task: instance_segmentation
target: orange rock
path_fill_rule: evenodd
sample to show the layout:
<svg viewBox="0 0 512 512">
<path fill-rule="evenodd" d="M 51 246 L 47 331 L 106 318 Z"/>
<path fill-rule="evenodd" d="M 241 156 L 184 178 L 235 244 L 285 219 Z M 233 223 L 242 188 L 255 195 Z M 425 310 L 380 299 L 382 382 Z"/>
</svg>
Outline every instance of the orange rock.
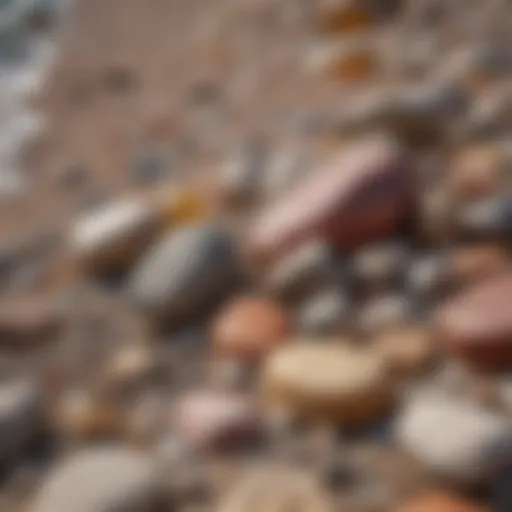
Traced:
<svg viewBox="0 0 512 512">
<path fill-rule="evenodd" d="M 215 319 L 212 326 L 212 335 L 215 346 L 221 352 L 231 356 L 252 359 L 258 359 L 266 354 L 276 345 L 283 341 L 289 332 L 291 323 L 287 313 L 278 303 L 268 299 L 256 297 L 239 297 L 226 306 Z"/>
<path fill-rule="evenodd" d="M 249 233 L 251 251 L 257 260 L 272 260 L 283 253 L 290 251 L 306 240 L 318 237 L 343 248 L 352 247 L 393 231 L 410 211 L 413 193 L 413 174 L 402 151 L 387 139 L 368 139 L 342 152 L 329 164 L 303 181 L 287 195 L 263 210 Z"/>
<path fill-rule="evenodd" d="M 398 507 L 395 512 L 488 512 L 488 508 L 483 508 L 473 504 L 460 497 L 441 491 L 432 491 L 423 495 L 416 497 L 409 502 Z"/>
</svg>

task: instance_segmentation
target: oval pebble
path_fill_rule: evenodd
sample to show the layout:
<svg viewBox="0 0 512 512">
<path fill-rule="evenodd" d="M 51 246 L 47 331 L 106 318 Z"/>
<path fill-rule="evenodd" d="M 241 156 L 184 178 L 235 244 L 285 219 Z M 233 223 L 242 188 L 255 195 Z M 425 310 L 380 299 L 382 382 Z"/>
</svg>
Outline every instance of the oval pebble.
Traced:
<svg viewBox="0 0 512 512">
<path fill-rule="evenodd" d="M 145 512 L 157 503 L 159 496 L 159 487 L 151 460 L 136 452 L 115 446 L 110 446 L 82 451 L 63 461 L 51 472 L 43 483 L 37 494 L 30 512 L 96 512 Z"/>
<path fill-rule="evenodd" d="M 491 277 L 456 296 L 440 307 L 435 318 L 435 328 L 441 341 L 456 355 L 466 361 L 478 367 L 487 369 L 506 370 L 512 368 L 512 317 L 509 313 L 508 305 L 512 299 L 512 275 L 508 272 Z"/>
<path fill-rule="evenodd" d="M 413 189 L 413 178 L 403 153 L 396 145 L 385 139 L 366 139 L 338 155 L 327 165 L 301 182 L 285 196 L 262 211 L 249 233 L 250 248 L 256 259 L 268 261 L 294 249 L 303 242 L 312 238 L 321 238 L 340 247 L 352 247 L 393 231 L 408 213 Z"/>
<path fill-rule="evenodd" d="M 326 419 L 344 423 L 360 422 L 374 419 L 389 409 L 392 404 L 393 388 L 384 359 L 376 352 L 347 347 L 342 344 L 330 343 L 311 344 L 300 342 L 279 349 L 270 355 L 263 370 L 262 381 L 263 394 L 268 403 L 274 406 L 279 406 L 314 420 Z"/>
<path fill-rule="evenodd" d="M 453 400 L 445 396 L 433 394 L 418 397 L 406 405 L 396 424 L 396 436 L 399 443 L 415 457 L 436 473 L 457 482 L 470 485 L 488 481 L 500 467 L 512 461 L 512 425 L 506 417 L 462 401 Z"/>
<path fill-rule="evenodd" d="M 290 319 L 285 309 L 277 302 L 261 297 L 252 297 L 248 296 L 236 298 L 224 307 L 214 320 L 212 327 L 212 336 L 215 347 L 222 353 L 236 358 L 251 359 L 258 359 L 265 355 L 275 346 L 284 341 L 290 330 Z"/>
<path fill-rule="evenodd" d="M 192 226 L 165 234 L 144 256 L 130 277 L 128 285 L 131 295 L 141 307 L 157 315 L 166 316 L 166 321 L 178 321 L 196 313 L 227 292 L 235 280 L 238 264 L 234 245 L 228 233 L 215 226 Z"/>
</svg>

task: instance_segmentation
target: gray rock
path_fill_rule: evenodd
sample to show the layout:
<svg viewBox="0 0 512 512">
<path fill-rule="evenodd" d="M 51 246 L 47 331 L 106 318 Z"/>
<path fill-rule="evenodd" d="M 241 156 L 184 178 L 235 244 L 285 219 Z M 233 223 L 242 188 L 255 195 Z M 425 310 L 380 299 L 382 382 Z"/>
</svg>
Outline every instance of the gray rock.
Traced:
<svg viewBox="0 0 512 512">
<path fill-rule="evenodd" d="M 508 236 L 512 235 L 512 201 L 508 198 L 496 198 L 488 200 L 482 201 L 468 206 L 460 212 L 459 221 L 459 228 L 466 233 L 477 236 Z"/>
<path fill-rule="evenodd" d="M 82 452 L 72 456 L 54 469 L 43 483 L 37 494 L 30 512 L 117 512 L 146 512 L 154 506 L 159 498 L 159 485 L 155 476 L 153 463 L 146 457 L 125 449 L 111 446 Z"/>
<path fill-rule="evenodd" d="M 454 400 L 442 395 L 433 394 L 429 396 L 424 395 L 412 400 L 404 410 L 396 425 L 396 436 L 399 443 L 421 462 L 440 475 L 461 483 L 472 484 L 488 481 L 502 466 L 512 463 L 512 424 L 508 418 L 477 407 L 471 404 Z"/>
<path fill-rule="evenodd" d="M 374 333 L 380 329 L 395 326 L 407 322 L 413 314 L 413 306 L 409 297 L 398 295 L 385 295 L 374 298 L 365 304 L 360 311 L 358 321 L 358 327 L 363 332 L 370 333 Z"/>
<path fill-rule="evenodd" d="M 148 251 L 129 279 L 129 293 L 140 306 L 157 315 L 164 315 L 170 320 L 182 320 L 208 306 L 210 302 L 226 293 L 236 280 L 238 265 L 237 254 L 232 240 L 228 233 L 217 226 L 210 225 L 189 227 L 168 233 Z"/>
<path fill-rule="evenodd" d="M 42 397 L 38 390 L 32 383 L 23 380 L 4 383 L 0 387 L 0 462 L 2 466 L 12 461 L 34 438 L 42 430 L 43 422 Z"/>
<path fill-rule="evenodd" d="M 408 289 L 413 293 L 415 297 L 430 297 L 443 289 L 444 286 L 448 283 L 450 267 L 450 258 L 448 254 L 441 252 L 442 253 L 431 254 L 419 257 L 413 261 L 406 271 L 406 284 Z"/>
<path fill-rule="evenodd" d="M 170 170 L 171 164 L 164 154 L 156 151 L 147 150 L 136 156 L 131 168 L 131 174 L 135 182 L 142 184 L 153 184 L 157 182 L 162 181 L 170 175 Z"/>
<path fill-rule="evenodd" d="M 297 320 L 298 328 L 301 332 L 315 334 L 322 334 L 329 333 L 347 326 L 349 317 L 349 303 L 346 296 L 338 290 L 327 290 L 321 292 L 307 300 L 299 309 L 297 316 Z"/>
</svg>

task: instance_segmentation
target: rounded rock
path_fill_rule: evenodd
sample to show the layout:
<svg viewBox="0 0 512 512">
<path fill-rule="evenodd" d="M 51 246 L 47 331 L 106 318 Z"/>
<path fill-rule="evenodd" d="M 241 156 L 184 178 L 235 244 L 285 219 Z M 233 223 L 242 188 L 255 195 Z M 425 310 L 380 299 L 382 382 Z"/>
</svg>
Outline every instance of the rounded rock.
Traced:
<svg viewBox="0 0 512 512">
<path fill-rule="evenodd" d="M 167 321 L 183 320 L 210 305 L 213 300 L 222 296 L 233 284 L 236 278 L 238 264 L 235 248 L 230 236 L 220 228 L 213 226 L 191 226 L 167 234 L 152 247 L 134 270 L 129 281 L 130 294 L 141 307 L 158 316 L 166 316 Z"/>
<path fill-rule="evenodd" d="M 253 403 L 242 395 L 231 392 L 202 390 L 189 393 L 181 397 L 174 405 L 171 416 L 171 422 L 178 436 L 194 448 L 202 450 L 219 450 L 242 446 L 249 441 L 257 438 L 261 433 L 261 427 L 256 408 Z"/>
<path fill-rule="evenodd" d="M 30 512 L 95 512 L 107 512 L 114 510 L 121 512 L 145 512 L 157 503 L 159 496 L 159 487 L 151 460 L 135 452 L 115 446 L 87 450 L 76 454 L 64 461 L 51 472 L 37 494 Z"/>
<path fill-rule="evenodd" d="M 393 388 L 384 359 L 376 352 L 352 348 L 336 343 L 312 344 L 298 342 L 279 349 L 270 355 L 263 370 L 262 385 L 264 397 L 269 404 L 290 410 L 301 416 L 315 420 L 325 419 L 343 423 L 357 423 L 373 419 L 388 410 L 392 406 Z"/>
<path fill-rule="evenodd" d="M 466 361 L 480 368 L 500 370 L 506 370 L 512 368 L 512 317 L 509 313 L 508 305 L 512 299 L 512 275 L 507 272 L 492 277 L 474 285 L 470 289 L 451 299 L 445 304 L 440 307 L 435 319 L 435 328 L 440 338 L 449 348 L 452 352 Z"/>
<path fill-rule="evenodd" d="M 222 309 L 214 321 L 212 327 L 212 336 L 214 345 L 220 352 L 232 357 L 246 359 L 259 359 L 264 356 L 275 346 L 284 341 L 290 330 L 290 319 L 284 308 L 278 303 L 272 300 L 261 297 L 252 296 L 236 298 Z"/>
<path fill-rule="evenodd" d="M 512 432 L 509 420 L 504 416 L 492 413 L 482 408 L 460 401 L 455 401 L 445 396 L 433 394 L 420 396 L 406 406 L 396 425 L 396 436 L 399 443 L 422 463 L 441 476 L 448 478 L 456 482 L 470 485 L 488 481 L 502 466 L 512 462 Z"/>
<path fill-rule="evenodd" d="M 249 233 L 251 251 L 256 259 L 267 261 L 294 249 L 302 243 L 313 238 L 319 238 L 343 248 L 353 247 L 394 230 L 410 210 L 413 191 L 413 177 L 402 151 L 387 139 L 365 139 L 336 157 L 325 167 L 302 181 L 283 198 L 263 210 Z"/>
</svg>

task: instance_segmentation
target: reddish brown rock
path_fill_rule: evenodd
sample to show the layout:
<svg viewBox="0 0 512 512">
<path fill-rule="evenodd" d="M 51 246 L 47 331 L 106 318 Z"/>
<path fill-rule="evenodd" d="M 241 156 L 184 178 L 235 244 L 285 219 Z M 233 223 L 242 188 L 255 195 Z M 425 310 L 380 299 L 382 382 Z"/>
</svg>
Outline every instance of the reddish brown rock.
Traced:
<svg viewBox="0 0 512 512">
<path fill-rule="evenodd" d="M 257 437 L 261 433 L 257 412 L 251 402 L 241 395 L 229 392 L 201 390 L 187 394 L 179 399 L 173 408 L 171 420 L 174 429 L 180 438 L 194 447 L 207 450 L 235 447 Z"/>
<path fill-rule="evenodd" d="M 455 297 L 442 306 L 435 319 L 435 327 L 440 337 L 454 353 L 476 366 L 489 369 L 512 369 L 512 316 L 510 312 L 510 305 L 512 301 L 512 273 L 508 272 L 490 278 Z"/>
<path fill-rule="evenodd" d="M 309 176 L 287 195 L 265 209 L 255 223 L 249 236 L 252 253 L 258 259 L 268 260 L 292 249 L 303 241 L 314 237 L 321 238 L 343 248 L 349 248 L 392 231 L 410 211 L 413 188 L 413 175 L 404 155 L 396 145 L 385 139 L 378 138 L 363 141 L 342 152 L 323 168 Z"/>
<path fill-rule="evenodd" d="M 482 512 L 486 512 L 488 509 L 477 506 L 455 495 L 452 495 L 443 491 L 432 491 L 414 498 L 409 502 L 398 507 L 395 512 Z"/>
<path fill-rule="evenodd" d="M 284 341 L 290 329 L 290 320 L 288 314 L 278 303 L 266 298 L 249 296 L 236 298 L 223 309 L 214 321 L 212 327 L 212 337 L 216 348 L 222 353 L 236 358 L 257 359 L 267 354 L 272 347 Z"/>
</svg>

